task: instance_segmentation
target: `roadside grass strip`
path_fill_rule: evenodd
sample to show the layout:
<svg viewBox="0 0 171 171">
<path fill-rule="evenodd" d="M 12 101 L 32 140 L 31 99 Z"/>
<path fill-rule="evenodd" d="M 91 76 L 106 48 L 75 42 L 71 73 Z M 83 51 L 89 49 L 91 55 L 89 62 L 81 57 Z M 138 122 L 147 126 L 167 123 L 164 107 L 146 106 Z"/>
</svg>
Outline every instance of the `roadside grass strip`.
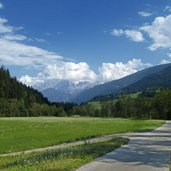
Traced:
<svg viewBox="0 0 171 171">
<path fill-rule="evenodd" d="M 54 171 L 72 171 L 89 162 L 96 158 L 97 158 L 124 145 L 128 143 L 128 139 L 126 138 L 121 138 L 117 137 L 110 140 L 93 143 L 87 143 L 86 141 L 84 145 L 75 146 L 64 149 L 61 149 L 44 152 L 35 153 L 29 154 L 25 154 L 17 156 L 4 157 L 0 157 L 0 170 L 5 171 L 7 170 L 12 171 Z"/>
</svg>

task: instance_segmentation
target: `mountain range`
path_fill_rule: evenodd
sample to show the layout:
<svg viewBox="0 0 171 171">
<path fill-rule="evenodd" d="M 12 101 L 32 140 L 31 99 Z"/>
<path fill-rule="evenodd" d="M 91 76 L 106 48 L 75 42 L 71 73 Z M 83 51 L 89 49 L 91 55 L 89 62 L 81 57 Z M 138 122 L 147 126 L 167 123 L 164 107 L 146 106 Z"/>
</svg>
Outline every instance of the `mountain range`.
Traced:
<svg viewBox="0 0 171 171">
<path fill-rule="evenodd" d="M 74 102 L 79 104 L 80 103 L 89 101 L 95 97 L 101 95 L 116 93 L 120 91 L 133 91 L 137 90 L 141 88 L 156 87 L 163 87 L 167 86 L 171 86 L 171 64 L 162 64 L 164 65 L 159 65 L 148 68 L 127 76 L 123 78 L 105 83 L 104 84 L 94 85 L 86 81 L 75 83 L 64 80 L 64 81 L 55 80 L 51 80 L 51 82 L 48 82 L 38 86 L 37 89 L 41 90 L 42 94 L 46 97 L 51 101 L 66 102 Z"/>
<path fill-rule="evenodd" d="M 66 80 L 61 80 L 63 81 L 57 80 L 48 80 L 47 82 L 37 85 L 38 86 L 34 88 L 38 89 L 45 97 L 47 97 L 49 101 L 54 102 L 69 102 L 73 101 L 71 99 L 75 98 L 79 93 L 86 89 L 87 89 L 94 85 L 93 84 L 87 81 L 73 82 Z"/>
</svg>

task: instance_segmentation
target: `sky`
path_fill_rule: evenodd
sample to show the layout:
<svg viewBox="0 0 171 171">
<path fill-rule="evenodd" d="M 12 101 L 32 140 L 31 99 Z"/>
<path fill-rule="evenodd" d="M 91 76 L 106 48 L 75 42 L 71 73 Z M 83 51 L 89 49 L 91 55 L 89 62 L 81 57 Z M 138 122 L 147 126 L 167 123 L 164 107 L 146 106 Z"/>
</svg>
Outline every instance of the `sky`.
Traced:
<svg viewBox="0 0 171 171">
<path fill-rule="evenodd" d="M 163 64 L 171 62 L 171 0 L 158 0 L 154 1 L 144 0 L 88 0 L 84 1 L 80 0 L 14 0 L 0 0 L 0 65 L 4 65 L 9 68 L 12 76 L 16 76 L 18 80 L 28 85 L 32 86 L 52 80 L 68 80 L 72 82 L 87 81 L 94 83 L 102 83 L 121 78 L 125 76 L 154 65 Z"/>
</svg>

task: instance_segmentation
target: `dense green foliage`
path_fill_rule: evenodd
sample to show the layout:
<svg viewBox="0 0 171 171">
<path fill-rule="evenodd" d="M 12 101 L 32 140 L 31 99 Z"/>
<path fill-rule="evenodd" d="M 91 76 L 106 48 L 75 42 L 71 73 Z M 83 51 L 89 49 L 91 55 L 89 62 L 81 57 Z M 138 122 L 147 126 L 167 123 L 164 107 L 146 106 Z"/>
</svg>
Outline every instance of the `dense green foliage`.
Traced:
<svg viewBox="0 0 171 171">
<path fill-rule="evenodd" d="M 71 171 L 72 171 L 79 167 L 108 152 L 112 151 L 128 142 L 128 139 L 124 138 L 114 138 L 112 139 L 107 141 L 92 143 L 93 144 L 87 143 L 83 145 L 71 147 L 64 149 L 50 151 L 46 152 L 42 152 L 24 155 L 8 157 L 0 157 L 0 170 L 21 171 L 32 171 L 37 170 L 35 171 L 50 170 Z"/>
<path fill-rule="evenodd" d="M 165 122 L 161 120 L 145 120 L 123 119 L 101 118 L 70 117 L 17 117 L 11 118 L 13 117 L 7 118 L 0 118 L 0 153 L 5 153 L 30 149 L 38 148 L 47 146 L 56 145 L 61 143 L 83 139 L 90 137 L 100 136 L 109 134 L 130 132 L 143 131 L 148 131 L 158 127 L 162 125 Z"/>
<path fill-rule="evenodd" d="M 0 67 L 0 116 L 52 116 L 62 116 L 66 115 L 66 112 L 70 111 L 74 105 L 75 104 L 69 103 L 66 104 L 62 103 L 49 103 L 49 101 L 39 92 L 31 87 L 25 85 L 10 76 L 9 70 L 4 68 L 4 66 Z"/>
<path fill-rule="evenodd" d="M 13 78 L 11 78 L 8 68 L 7 70 L 3 67 L 5 66 L 1 66 L 0 69 L 0 97 L 3 98 L 10 99 L 23 100 L 24 103 L 29 106 L 32 103 L 46 103 L 49 101 L 45 98 L 44 98 L 42 94 L 36 90 L 32 88 L 20 83 L 15 77 Z"/>
<path fill-rule="evenodd" d="M 23 116 L 67 116 L 76 115 L 87 116 L 104 117 L 143 118 L 148 119 L 152 118 L 157 119 L 171 119 L 171 90 L 165 88 L 171 86 L 171 67 L 166 67 L 158 72 L 157 73 L 156 69 L 154 74 L 154 67 L 152 70 L 152 74 L 142 78 L 142 79 L 126 88 L 122 89 L 119 93 L 115 94 L 104 95 L 99 96 L 94 99 L 97 102 L 92 102 L 78 106 L 72 103 L 51 103 L 39 92 L 31 87 L 25 85 L 21 83 L 15 78 L 11 78 L 9 71 L 2 66 L 0 69 L 0 117 Z M 128 78 L 134 78 L 135 80 L 135 75 L 144 75 L 144 71 L 119 81 L 119 84 L 123 83 L 123 80 L 128 81 Z M 156 86 L 163 87 L 166 89 L 158 88 L 148 88 Z"/>
<path fill-rule="evenodd" d="M 171 89 L 148 89 L 141 92 L 130 94 L 126 94 L 118 95 L 118 97 L 114 96 L 116 100 L 102 101 L 98 103 L 102 106 L 99 108 L 94 107 L 93 103 L 84 104 L 79 107 L 75 107 L 74 110 L 75 115 L 76 113 L 82 116 L 90 116 L 111 117 L 134 118 L 155 119 L 171 119 Z"/>
</svg>

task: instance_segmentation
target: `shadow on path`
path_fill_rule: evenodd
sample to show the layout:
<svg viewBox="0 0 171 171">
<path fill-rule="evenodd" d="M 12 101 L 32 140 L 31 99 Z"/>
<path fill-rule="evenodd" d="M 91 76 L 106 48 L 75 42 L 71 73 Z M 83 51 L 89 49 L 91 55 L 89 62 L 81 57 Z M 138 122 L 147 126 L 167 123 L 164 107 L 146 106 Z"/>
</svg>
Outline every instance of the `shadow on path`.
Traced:
<svg viewBox="0 0 171 171">
<path fill-rule="evenodd" d="M 167 121 L 166 124 L 159 128 L 150 132 L 146 133 L 124 134 L 120 136 L 127 137 L 130 139 L 130 142 L 126 145 L 97 159 L 89 164 L 85 165 L 76 171 L 100 171 L 114 171 L 142 171 L 154 171 L 152 170 L 159 171 L 168 171 L 169 162 L 171 154 L 171 121 Z"/>
</svg>

